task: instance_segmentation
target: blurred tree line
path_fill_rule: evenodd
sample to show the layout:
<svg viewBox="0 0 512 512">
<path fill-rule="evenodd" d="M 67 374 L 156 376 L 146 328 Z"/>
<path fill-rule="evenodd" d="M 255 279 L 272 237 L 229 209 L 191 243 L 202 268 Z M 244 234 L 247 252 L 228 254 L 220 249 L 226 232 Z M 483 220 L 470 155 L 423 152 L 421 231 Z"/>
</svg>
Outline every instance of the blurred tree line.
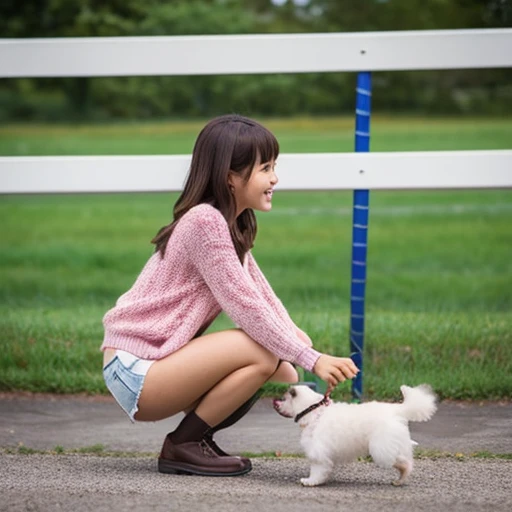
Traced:
<svg viewBox="0 0 512 512">
<path fill-rule="evenodd" d="M 191 35 L 216 34 L 346 32 L 511 27 L 512 23 L 512 0 L 22 0 L 3 0 L 0 4 L 0 35 L 4 38 Z M 340 114 L 353 112 L 355 73 L 317 73 L 312 74 L 235 75 L 223 76 L 4 79 L 0 81 L 0 120 L 96 120 L 177 117 L 205 117 L 227 112 L 238 112 L 250 115 L 271 116 Z M 391 72 L 374 73 L 373 107 L 380 112 L 420 112 L 424 114 L 470 114 L 501 115 L 512 112 L 512 73 L 510 69 Z"/>
</svg>

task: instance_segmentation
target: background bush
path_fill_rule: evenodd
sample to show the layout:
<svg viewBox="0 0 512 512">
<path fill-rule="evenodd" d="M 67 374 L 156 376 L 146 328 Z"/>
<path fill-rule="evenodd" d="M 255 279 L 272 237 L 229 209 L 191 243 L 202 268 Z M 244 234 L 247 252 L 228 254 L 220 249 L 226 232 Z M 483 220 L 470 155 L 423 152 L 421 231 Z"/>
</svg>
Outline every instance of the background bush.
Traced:
<svg viewBox="0 0 512 512">
<path fill-rule="evenodd" d="M 0 4 L 0 34 L 12 38 L 40 37 L 151 36 L 174 35 L 372 31 L 512 27 L 512 3 L 495 0 L 331 0 L 288 1 L 278 6 L 270 0 L 86 0 L 79 2 L 74 0 L 6 0 Z M 0 121 L 19 120 L 91 120 L 165 118 L 170 117 L 208 117 L 234 111 L 255 116 L 315 115 L 350 113 L 353 109 L 355 73 L 314 74 L 221 76 L 12 79 L 0 79 Z M 383 111 L 431 114 L 506 114 L 512 112 L 512 70 L 506 69 L 374 73 L 374 108 Z"/>
</svg>

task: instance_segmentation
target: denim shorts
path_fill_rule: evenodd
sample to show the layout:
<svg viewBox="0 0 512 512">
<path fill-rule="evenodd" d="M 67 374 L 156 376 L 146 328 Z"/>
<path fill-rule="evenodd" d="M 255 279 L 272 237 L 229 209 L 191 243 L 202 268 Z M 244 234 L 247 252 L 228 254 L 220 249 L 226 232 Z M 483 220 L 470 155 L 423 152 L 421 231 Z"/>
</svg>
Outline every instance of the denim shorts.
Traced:
<svg viewBox="0 0 512 512">
<path fill-rule="evenodd" d="M 114 357 L 103 369 L 103 374 L 106 385 L 112 395 L 120 406 L 127 414 L 131 421 L 136 422 L 134 417 L 138 409 L 138 402 L 143 386 L 146 374 L 150 367 L 155 361 L 142 359 L 121 350 L 117 350 Z"/>
</svg>

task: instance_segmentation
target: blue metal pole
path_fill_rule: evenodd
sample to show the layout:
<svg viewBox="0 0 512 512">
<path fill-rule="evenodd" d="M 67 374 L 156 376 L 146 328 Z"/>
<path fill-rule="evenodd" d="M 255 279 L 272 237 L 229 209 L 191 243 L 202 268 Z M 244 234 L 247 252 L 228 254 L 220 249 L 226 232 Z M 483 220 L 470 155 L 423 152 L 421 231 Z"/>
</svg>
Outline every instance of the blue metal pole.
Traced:
<svg viewBox="0 0 512 512">
<path fill-rule="evenodd" d="M 350 346 L 352 359 L 361 371 L 352 383 L 352 393 L 354 401 L 361 401 L 363 393 L 363 362 L 365 301 L 367 258 L 367 243 L 369 208 L 369 190 L 355 190 L 353 196 L 353 224 L 351 296 Z M 361 72 L 357 74 L 356 103 L 355 152 L 369 152 L 370 148 L 371 83 L 371 72 Z"/>
</svg>

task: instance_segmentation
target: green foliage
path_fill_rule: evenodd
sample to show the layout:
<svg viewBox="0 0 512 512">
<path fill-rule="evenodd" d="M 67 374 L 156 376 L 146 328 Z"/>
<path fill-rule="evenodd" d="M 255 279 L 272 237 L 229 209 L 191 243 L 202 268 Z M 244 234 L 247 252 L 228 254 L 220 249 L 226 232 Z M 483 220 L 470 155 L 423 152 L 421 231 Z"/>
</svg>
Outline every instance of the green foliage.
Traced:
<svg viewBox="0 0 512 512">
<path fill-rule="evenodd" d="M 25 0 L 21 2 L 8 0 L 0 4 L 0 32 L 3 37 L 86 37 L 274 33 L 375 31 L 505 27 L 512 25 L 512 8 L 510 2 L 467 0 L 418 0 L 396 1 L 361 0 L 312 0 L 301 7 L 290 1 L 278 7 L 269 0 L 146 0 L 86 0 L 79 2 L 72 0 Z M 250 115 L 342 114 L 353 110 L 354 75 L 345 73 L 312 74 L 156 77 L 9 79 L 0 81 L 0 120 L 84 120 L 139 119 L 171 117 L 204 117 L 235 111 Z M 512 70 L 470 70 L 374 73 L 374 108 L 381 111 L 479 114 L 496 115 L 512 112 Z"/>
<path fill-rule="evenodd" d="M 6 0 L 0 4 L 0 31 L 4 37 L 24 38 L 29 37 L 72 37 L 119 36 L 136 34 L 138 25 L 146 16 L 148 11 L 158 3 L 154 0 L 146 0 L 142 3 L 138 0 L 84 0 L 80 2 L 73 0 L 25 0 L 21 3 L 14 0 Z"/>
</svg>

